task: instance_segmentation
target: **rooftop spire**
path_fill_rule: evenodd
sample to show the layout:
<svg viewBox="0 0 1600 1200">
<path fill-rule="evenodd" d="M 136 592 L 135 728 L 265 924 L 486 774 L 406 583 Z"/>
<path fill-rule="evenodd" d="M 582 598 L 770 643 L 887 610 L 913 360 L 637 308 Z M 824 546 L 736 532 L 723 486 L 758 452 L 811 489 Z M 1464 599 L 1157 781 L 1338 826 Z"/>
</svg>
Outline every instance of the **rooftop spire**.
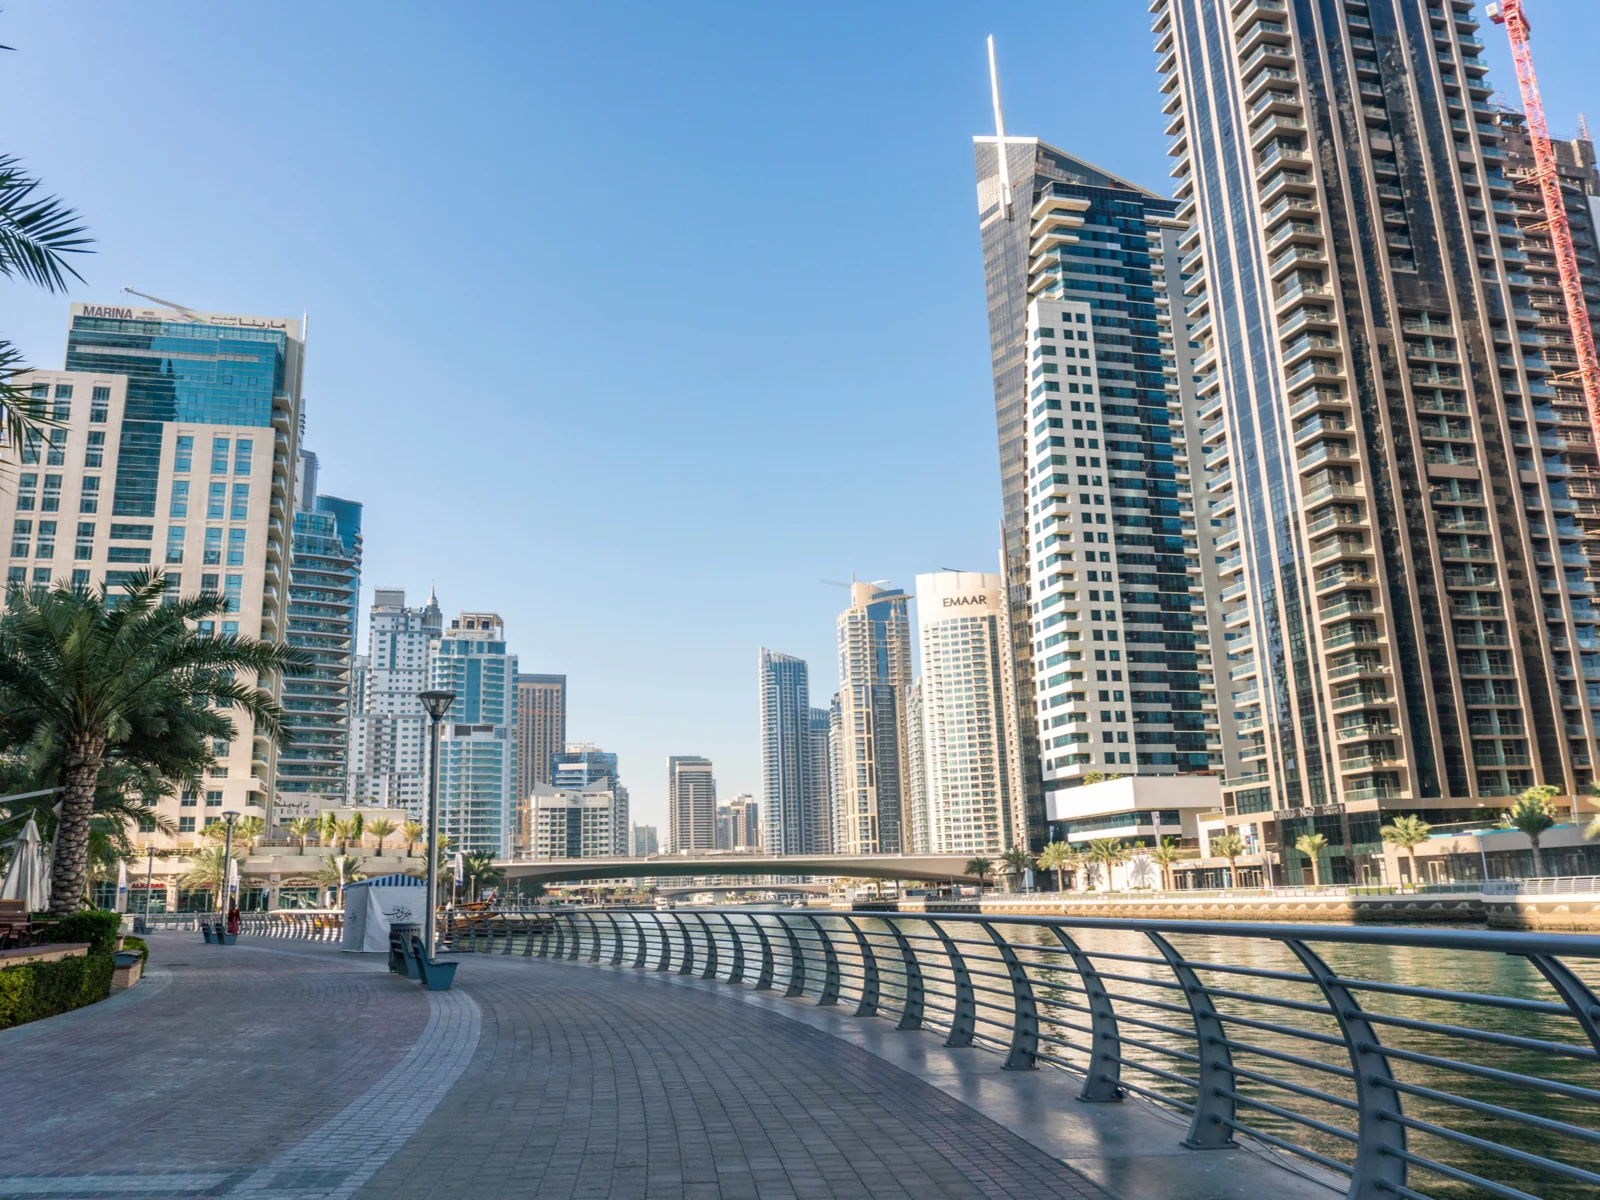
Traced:
<svg viewBox="0 0 1600 1200">
<path fill-rule="evenodd" d="M 987 37 L 987 46 L 992 100 L 996 129 L 996 146 L 1002 193 L 1002 201 L 1007 219 L 1011 218 L 1013 210 L 1013 199 L 1006 143 L 1006 139 L 994 41 L 993 34 Z"/>
</svg>

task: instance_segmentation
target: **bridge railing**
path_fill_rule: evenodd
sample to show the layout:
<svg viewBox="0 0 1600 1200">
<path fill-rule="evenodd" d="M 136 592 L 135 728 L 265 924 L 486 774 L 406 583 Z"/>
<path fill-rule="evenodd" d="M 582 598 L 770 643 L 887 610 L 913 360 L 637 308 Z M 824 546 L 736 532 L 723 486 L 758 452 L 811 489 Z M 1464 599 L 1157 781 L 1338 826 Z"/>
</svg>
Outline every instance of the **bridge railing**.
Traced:
<svg viewBox="0 0 1600 1200">
<path fill-rule="evenodd" d="M 1173 1110 L 1188 1119 L 1187 1147 L 1226 1147 L 1242 1136 L 1307 1161 L 1345 1184 L 1349 1198 L 1490 1196 L 1526 1200 L 1596 1195 L 1600 1185 L 1600 973 L 1600 938 L 1481 931 L 975 915 L 681 909 L 670 911 L 556 911 L 447 919 L 444 935 L 455 951 L 604 963 L 767 989 L 939 1034 L 950 1047 L 987 1046 L 1001 1052 L 1006 1069 L 1060 1068 L 1080 1078 L 1083 1103 L 1111 1103 L 1133 1096 Z"/>
</svg>

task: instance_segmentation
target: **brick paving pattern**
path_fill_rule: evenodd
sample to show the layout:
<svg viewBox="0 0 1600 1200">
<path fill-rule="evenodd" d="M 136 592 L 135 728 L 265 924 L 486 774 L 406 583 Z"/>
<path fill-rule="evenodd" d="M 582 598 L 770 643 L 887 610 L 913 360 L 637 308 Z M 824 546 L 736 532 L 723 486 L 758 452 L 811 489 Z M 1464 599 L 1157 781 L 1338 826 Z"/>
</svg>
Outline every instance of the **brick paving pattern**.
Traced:
<svg viewBox="0 0 1600 1200">
<path fill-rule="evenodd" d="M 137 1006 L 96 1006 L 51 1029 L 48 1021 L 16 1039 L 0 1032 L 0 1068 L 14 1117 L 0 1173 L 0 1197 L 236 1197 L 240 1200 L 305 1200 L 536 1197 L 678 1200 L 1029 1197 L 1105 1200 L 1107 1195 L 1072 1170 L 953 1098 L 874 1056 L 777 1013 L 641 972 L 617 972 L 564 963 L 466 956 L 454 992 L 432 996 L 374 962 L 317 945 L 210 947 L 177 934 L 152 939 L 158 984 Z"/>
</svg>

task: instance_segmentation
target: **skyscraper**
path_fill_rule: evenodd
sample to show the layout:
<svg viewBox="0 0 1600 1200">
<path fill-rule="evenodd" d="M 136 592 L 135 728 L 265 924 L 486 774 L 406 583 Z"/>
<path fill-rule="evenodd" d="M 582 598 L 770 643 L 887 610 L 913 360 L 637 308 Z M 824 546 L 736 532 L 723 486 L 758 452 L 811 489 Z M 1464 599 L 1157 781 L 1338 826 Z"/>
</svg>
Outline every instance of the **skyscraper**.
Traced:
<svg viewBox="0 0 1600 1200">
<path fill-rule="evenodd" d="M 1558 314 L 1536 304 L 1502 142 L 1469 5 L 1387 0 L 1333 9 L 1299 0 L 1280 9 L 1247 8 L 1235 26 L 1202 0 L 1159 0 L 1152 6 L 1181 218 L 1194 224 L 1183 242 L 1207 442 L 1206 491 L 1221 564 L 1229 671 L 1216 682 L 1240 738 L 1241 766 L 1222 789 L 1228 823 L 1259 832 L 1297 879 L 1296 836 L 1314 829 L 1330 841 L 1332 880 L 1372 878 L 1385 814 L 1398 809 L 1440 823 L 1487 815 L 1529 784 L 1549 782 L 1570 793 L 1589 775 L 1600 682 L 1589 682 L 1596 616 L 1570 488 L 1590 476 L 1593 448 L 1559 436 L 1540 322 Z"/>
<path fill-rule="evenodd" d="M 517 655 L 508 653 L 502 619 L 495 613 L 465 612 L 450 621 L 434 649 L 430 665 L 430 687 L 453 691 L 457 696 L 440 730 L 439 809 L 440 827 L 461 850 L 503 857 L 512 850 L 515 819 L 515 719 Z"/>
<path fill-rule="evenodd" d="M 351 667 L 356 631 L 361 553 L 361 504 L 317 493 L 317 456 L 303 452 L 301 459 L 299 506 L 294 518 L 290 569 L 287 641 L 312 659 L 310 670 L 283 678 L 283 723 L 294 739 L 280 751 L 277 778 L 279 799 L 305 798 L 314 812 L 342 804 L 347 797 L 351 703 Z"/>
<path fill-rule="evenodd" d="M 927 853 L 930 846 L 929 813 L 925 757 L 926 741 L 924 726 L 923 679 L 917 678 L 909 689 L 907 701 L 907 755 L 906 850 L 911 853 Z"/>
<path fill-rule="evenodd" d="M 526 794 L 534 783 L 552 783 L 552 759 L 566 747 L 566 675 L 520 673 L 517 677 L 517 789 L 519 796 Z"/>
<path fill-rule="evenodd" d="M 72 304 L 64 371 L 38 371 L 14 381 L 44 399 L 59 425 L 21 446 L 14 488 L 0 489 L 0 521 L 11 535 L 6 583 L 116 585 L 143 568 L 163 567 L 172 594 L 219 593 L 231 610 L 212 625 L 214 631 L 282 641 L 286 631 L 286 576 L 300 420 L 303 347 L 299 321 L 117 305 Z M 271 802 L 276 792 L 276 751 L 266 737 L 256 737 L 248 715 L 230 714 L 238 733 L 209 772 L 202 789 L 158 802 L 156 810 L 183 834 L 193 834 L 230 808 L 272 818 Z"/>
<path fill-rule="evenodd" d="M 693 850 L 715 849 L 716 793 L 711 760 L 697 756 L 670 756 L 668 762 L 668 851 L 674 853 Z"/>
<path fill-rule="evenodd" d="M 811 779 L 811 739 L 808 670 L 805 660 L 761 648 L 758 665 L 762 759 L 762 807 L 767 816 L 764 833 L 766 850 L 773 854 L 815 853 L 820 849 Z"/>
<path fill-rule="evenodd" d="M 751 795 L 741 793 L 733 798 L 727 807 L 729 824 L 728 849 L 740 851 L 755 851 L 763 849 L 762 832 L 759 816 L 761 806 Z"/>
<path fill-rule="evenodd" d="M 808 823 L 812 836 L 811 853 L 833 853 L 834 801 L 834 757 L 830 739 L 831 729 L 829 708 L 809 708 L 808 723 L 806 782 Z"/>
<path fill-rule="evenodd" d="M 411 817 L 422 817 L 427 795 L 428 773 L 428 721 L 417 696 L 429 686 L 429 665 L 432 649 L 442 635 L 442 613 L 432 591 L 424 608 L 407 608 L 404 589 L 376 587 L 368 621 L 369 638 L 361 701 L 351 717 L 349 793 L 352 802 L 404 809 Z"/>
<path fill-rule="evenodd" d="M 637 857 L 642 857 L 655 854 L 660 852 L 657 827 L 649 825 L 637 825 L 633 827 L 632 854 Z"/>
<path fill-rule="evenodd" d="M 1171 325 L 1162 321 L 1166 291 L 1182 292 L 1181 264 L 1170 231 L 1176 204 L 1033 138 L 1014 138 L 979 137 L 975 142 L 1004 504 L 1004 555 L 1013 655 L 1007 691 L 1014 694 L 1021 828 L 1035 848 L 1044 840 L 1045 796 L 1078 786 L 1089 773 L 1167 773 L 1210 769 L 1212 756 L 1195 627 L 1206 619 L 1189 594 L 1200 582 L 1179 373 L 1173 365 Z"/>
<path fill-rule="evenodd" d="M 916 576 L 917 619 L 923 674 L 920 683 L 921 728 L 912 731 L 925 767 L 927 848 L 934 853 L 997 855 L 1027 841 L 1026 819 L 1020 808 L 1005 723 L 1003 672 L 1010 669 L 1006 625 L 1007 593 L 1001 576 L 970 572 L 945 572 Z"/>
<path fill-rule="evenodd" d="M 614 853 L 622 857 L 628 853 L 629 805 L 629 792 L 620 781 L 617 754 L 603 750 L 591 743 L 573 743 L 565 746 L 563 751 L 552 757 L 552 779 L 555 787 L 568 790 L 581 790 L 596 785 L 603 785 L 612 795 L 614 808 L 612 826 L 615 839 Z M 519 703 L 525 692 L 519 687 Z"/>
<path fill-rule="evenodd" d="M 837 764 L 838 782 L 835 852 L 848 854 L 897 853 L 903 849 L 903 818 L 906 740 L 905 705 L 913 676 L 906 593 L 869 583 L 852 583 L 850 606 L 838 618 L 840 729 Z"/>
</svg>

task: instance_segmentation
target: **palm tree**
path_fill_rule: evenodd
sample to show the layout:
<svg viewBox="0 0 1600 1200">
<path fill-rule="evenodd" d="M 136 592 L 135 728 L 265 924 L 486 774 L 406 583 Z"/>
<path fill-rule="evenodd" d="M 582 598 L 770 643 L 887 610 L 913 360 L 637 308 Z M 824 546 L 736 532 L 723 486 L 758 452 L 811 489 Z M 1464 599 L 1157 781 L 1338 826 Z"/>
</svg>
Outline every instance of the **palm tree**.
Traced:
<svg viewBox="0 0 1600 1200">
<path fill-rule="evenodd" d="M 406 820 L 400 827 L 400 832 L 405 844 L 407 858 L 412 855 L 414 846 L 424 838 L 425 830 L 422 824 L 414 820 Z"/>
<path fill-rule="evenodd" d="M 476 900 L 479 885 L 484 883 L 497 886 L 505 881 L 503 872 L 494 867 L 492 859 L 488 855 L 477 853 L 470 853 L 463 856 L 463 870 L 469 881 L 469 899 Z"/>
<path fill-rule="evenodd" d="M 963 873 L 969 876 L 975 876 L 979 879 L 980 889 L 985 886 L 985 880 L 992 870 L 993 864 L 991 860 L 985 857 L 976 857 L 967 861 L 963 869 Z"/>
<path fill-rule="evenodd" d="M 1164 838 L 1148 852 L 1149 859 L 1158 866 L 1161 873 L 1163 890 L 1171 890 L 1171 867 L 1181 858 L 1176 838 Z"/>
<path fill-rule="evenodd" d="M 385 839 L 392 835 L 396 832 L 397 826 L 393 820 L 385 817 L 378 817 L 366 822 L 365 832 L 376 839 L 376 854 L 381 857 Z"/>
<path fill-rule="evenodd" d="M 66 291 L 69 276 L 82 281 L 82 276 L 66 262 L 64 255 L 87 252 L 92 240 L 82 236 L 85 228 L 78 220 L 77 214 L 56 197 L 37 195 L 41 183 L 25 173 L 18 158 L 0 154 L 0 278 L 17 278 L 52 292 Z M 0 337 L 0 406 L 4 412 L 4 424 L 0 431 L 0 459 L 11 449 L 42 438 L 44 429 L 55 425 L 44 399 L 33 396 L 31 389 L 12 382 L 26 368 L 20 352 L 10 341 Z"/>
<path fill-rule="evenodd" d="M 1319 856 L 1327 849 L 1328 839 L 1320 833 L 1308 833 L 1299 836 L 1294 843 L 1295 849 L 1309 858 L 1313 877 L 1313 886 L 1320 886 L 1320 867 Z"/>
<path fill-rule="evenodd" d="M 1385 843 L 1405 850 L 1409 858 L 1411 879 L 1414 884 L 1418 881 L 1415 847 L 1427 840 L 1432 827 L 1419 817 L 1402 815 L 1395 818 L 1392 823 L 1382 826 L 1380 836 Z"/>
<path fill-rule="evenodd" d="M 1246 852 L 1246 845 L 1239 835 L 1232 833 L 1226 833 L 1209 839 L 1211 854 L 1223 857 L 1229 862 L 1229 877 L 1227 886 L 1232 887 L 1237 886 L 1236 859 Z"/>
<path fill-rule="evenodd" d="M 1561 789 L 1553 785 L 1536 785 L 1525 790 L 1519 795 L 1511 810 L 1503 815 L 1507 826 L 1517 829 L 1529 837 L 1532 849 L 1535 878 L 1544 875 L 1540 842 L 1541 835 L 1557 823 L 1557 816 L 1552 799 L 1561 793 Z"/>
<path fill-rule="evenodd" d="M 216 892 L 217 911 L 223 910 L 223 894 L 228 882 L 227 864 L 229 856 L 223 847 L 217 846 L 195 852 L 190 856 L 191 868 L 180 880 L 183 886 L 190 889 L 207 888 Z M 242 863 L 245 857 L 244 851 L 236 847 L 231 856 L 233 862 Z"/>
<path fill-rule="evenodd" d="M 249 815 L 237 821 L 235 827 L 235 844 L 243 843 L 247 848 L 254 849 L 259 838 L 264 835 L 266 828 L 265 820 L 261 816 Z"/>
<path fill-rule="evenodd" d="M 324 859 L 317 873 L 316 882 L 321 887 L 342 889 L 346 884 L 367 878 L 367 874 L 361 869 L 364 864 L 364 858 L 340 853 Z"/>
<path fill-rule="evenodd" d="M 292 836 L 298 839 L 300 851 L 303 856 L 306 852 L 308 839 L 318 833 L 321 823 L 314 817 L 302 817 L 290 820 L 286 827 Z"/>
<path fill-rule="evenodd" d="M 1107 891 L 1115 891 L 1112 866 L 1126 861 L 1128 857 L 1128 848 L 1121 840 L 1113 838 L 1093 839 L 1089 845 L 1086 855 L 1088 861 L 1105 867 Z"/>
<path fill-rule="evenodd" d="M 1068 843 L 1053 840 L 1045 846 L 1038 857 L 1038 867 L 1055 873 L 1056 891 L 1062 891 L 1062 870 L 1070 866 L 1077 857 Z"/>
<path fill-rule="evenodd" d="M 338 836 L 339 818 L 337 812 L 329 810 L 321 813 L 318 819 L 318 827 L 317 834 L 320 844 L 326 846 L 334 846 Z"/>
<path fill-rule="evenodd" d="M 1035 868 L 1035 858 L 1024 848 L 1018 846 L 1004 853 L 1001 857 L 1011 877 L 1017 882 L 1013 890 L 1019 890 L 1025 872 Z"/>
<path fill-rule="evenodd" d="M 359 846 L 365 825 L 361 814 L 358 810 L 350 817 L 342 820 L 337 819 L 333 822 L 334 834 L 341 852 L 345 851 L 351 844 Z"/>
<path fill-rule="evenodd" d="M 235 635 L 213 636 L 196 633 L 196 624 L 226 615 L 229 602 L 212 592 L 163 604 L 166 582 L 159 570 L 134 574 L 113 602 L 106 586 L 93 591 L 60 583 L 40 598 L 15 586 L 7 595 L 7 613 L 0 620 L 0 723 L 10 727 L 0 744 L 47 736 L 61 747 L 60 816 L 53 841 L 51 914 L 64 916 L 77 908 L 85 888 L 90 824 L 99 778 L 110 747 L 126 740 L 158 714 L 183 726 L 187 737 L 206 731 L 234 736 L 232 721 L 214 709 L 240 709 L 254 721 L 256 732 L 284 743 L 280 708 L 267 691 L 238 681 L 236 673 L 270 676 L 309 664 L 300 651 Z"/>
<path fill-rule="evenodd" d="M 1092 785 L 1103 781 L 1107 778 L 1105 774 L 1098 770 L 1091 770 L 1084 775 L 1083 780 L 1084 785 Z"/>
</svg>

